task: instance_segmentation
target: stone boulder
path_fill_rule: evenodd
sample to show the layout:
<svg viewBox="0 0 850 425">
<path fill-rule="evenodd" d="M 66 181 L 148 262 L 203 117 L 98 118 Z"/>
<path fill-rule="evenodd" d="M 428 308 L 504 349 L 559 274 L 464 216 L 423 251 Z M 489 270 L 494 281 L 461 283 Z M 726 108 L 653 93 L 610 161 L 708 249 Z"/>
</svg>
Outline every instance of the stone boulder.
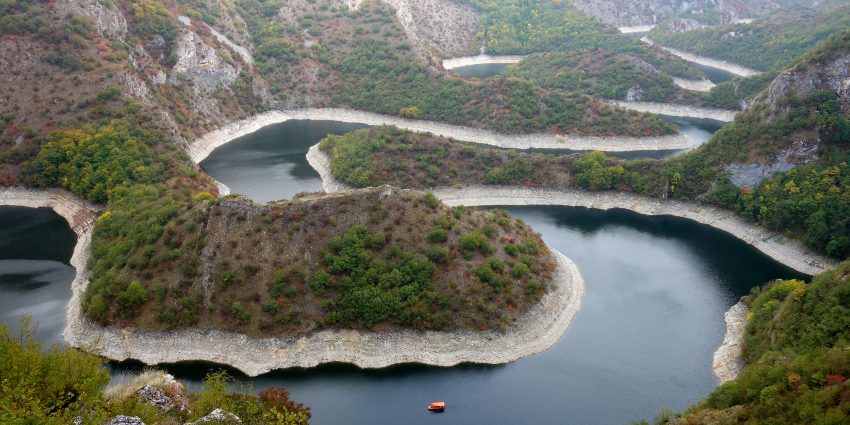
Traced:
<svg viewBox="0 0 850 425">
<path fill-rule="evenodd" d="M 156 406 L 162 411 L 170 409 L 174 401 L 169 397 L 168 397 L 162 389 L 148 385 L 144 386 L 135 392 L 143 402 Z"/>
<path fill-rule="evenodd" d="M 112 419 L 107 425 L 145 425 L 143 421 L 138 417 L 134 417 L 119 415 Z"/>
<path fill-rule="evenodd" d="M 200 425 L 216 421 L 216 422 L 233 423 L 242 423 L 241 419 L 233 413 L 217 408 L 209 414 L 195 421 L 184 424 L 187 425 Z"/>
</svg>

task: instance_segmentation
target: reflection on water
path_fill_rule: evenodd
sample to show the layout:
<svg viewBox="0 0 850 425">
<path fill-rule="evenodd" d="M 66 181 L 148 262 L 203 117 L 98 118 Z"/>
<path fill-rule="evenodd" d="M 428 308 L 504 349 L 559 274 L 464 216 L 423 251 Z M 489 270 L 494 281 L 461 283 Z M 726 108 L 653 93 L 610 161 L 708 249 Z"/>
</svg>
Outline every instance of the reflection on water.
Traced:
<svg viewBox="0 0 850 425">
<path fill-rule="evenodd" d="M 75 241 L 75 236 L 63 219 L 51 210 L 14 207 L 0 207 L 0 293 L 0 323 L 6 323 L 16 330 L 21 315 L 30 314 L 39 325 L 36 336 L 44 344 L 62 343 L 61 334 L 66 322 L 65 313 L 71 290 L 70 285 L 76 271 L 68 265 Z"/>
<path fill-rule="evenodd" d="M 505 73 L 509 64 L 477 64 L 475 65 L 470 65 L 456 68 L 452 70 L 464 78 L 486 78 L 503 74 Z"/>
</svg>

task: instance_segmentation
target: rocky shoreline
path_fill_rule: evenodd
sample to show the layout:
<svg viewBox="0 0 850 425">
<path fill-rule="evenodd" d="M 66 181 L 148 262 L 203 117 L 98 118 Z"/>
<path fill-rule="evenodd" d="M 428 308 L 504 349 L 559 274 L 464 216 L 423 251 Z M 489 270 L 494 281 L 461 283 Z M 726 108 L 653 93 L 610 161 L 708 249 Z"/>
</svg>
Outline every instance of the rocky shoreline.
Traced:
<svg viewBox="0 0 850 425">
<path fill-rule="evenodd" d="M 714 353 L 713 358 L 712 369 L 720 384 L 733 380 L 742 372 L 745 366 L 743 358 L 743 346 L 749 309 L 741 300 L 734 305 L 725 313 L 724 318 L 726 326 L 726 333 L 722 344 Z"/>
<path fill-rule="evenodd" d="M 89 254 L 90 235 L 78 243 L 72 263 L 78 271 L 68 309 L 68 325 L 63 334 L 69 344 L 118 361 L 134 359 L 150 365 L 188 361 L 204 361 L 231 366 L 252 377 L 278 369 L 315 367 L 320 364 L 340 362 L 353 364 L 362 368 L 381 368 L 404 363 L 416 363 L 447 367 L 462 363 L 503 364 L 546 350 L 558 341 L 579 309 L 584 289 L 584 283 L 576 265 L 561 253 L 551 250 L 557 263 L 552 285 L 537 305 L 504 330 L 435 332 L 401 331 L 378 333 L 349 330 L 326 330 L 304 336 L 288 337 L 254 338 L 242 334 L 206 329 L 190 329 L 167 331 L 148 331 L 131 328 L 104 327 L 84 319 L 81 309 L 82 296 L 88 281 L 88 273 L 84 266 Z"/>
<path fill-rule="evenodd" d="M 647 112 L 662 115 L 704 119 L 708 119 L 723 122 L 729 122 L 733 121 L 738 111 L 733 111 L 721 109 L 701 107 L 677 104 L 658 103 L 648 102 L 636 102 L 609 100 L 608 103 L 622 108 L 634 110 L 640 112 Z"/>
<path fill-rule="evenodd" d="M 548 134 L 507 135 L 470 127 L 452 125 L 429 121 L 405 119 L 398 117 L 353 110 L 328 108 L 326 109 L 308 109 L 268 112 L 235 122 L 207 134 L 191 142 L 188 148 L 188 153 L 194 162 L 200 163 L 215 149 L 239 137 L 249 134 L 269 125 L 281 123 L 291 120 L 320 120 L 358 123 L 375 126 L 382 125 L 392 125 L 403 129 L 420 132 L 428 132 L 441 136 L 469 142 L 505 148 L 524 149 L 542 148 L 549 149 L 580 150 L 600 150 L 610 152 L 689 149 L 693 147 L 693 142 L 682 133 L 655 137 L 600 137 Z"/>
<path fill-rule="evenodd" d="M 652 46 L 656 46 L 666 51 L 687 61 L 714 68 L 720 69 L 742 77 L 747 77 L 759 74 L 762 72 L 741 65 L 721 60 L 714 59 L 702 56 L 657 44 L 652 40 L 645 36 L 640 40 Z"/>
<path fill-rule="evenodd" d="M 444 69 L 449 70 L 466 66 L 488 64 L 513 64 L 522 60 L 525 57 L 521 55 L 496 55 L 494 56 L 481 54 L 483 55 L 453 58 L 443 60 L 442 65 Z"/>
<path fill-rule="evenodd" d="M 787 239 L 779 233 L 743 219 L 731 211 L 708 205 L 672 200 L 663 200 L 622 192 L 609 191 L 603 192 L 590 192 L 572 189 L 539 188 L 476 185 L 459 188 L 436 188 L 432 192 L 445 203 L 452 206 L 462 204 L 468 206 L 509 205 L 553 205 L 590 208 L 603 210 L 623 209 L 650 216 L 663 215 L 685 218 L 726 232 L 752 246 L 773 259 L 799 272 L 812 275 L 837 267 L 838 262 L 815 252 L 799 242 Z M 330 171 L 330 158 L 315 145 L 308 151 L 307 160 L 320 174 L 326 191 L 335 191 L 349 189 L 346 185 L 335 180 Z"/>
</svg>

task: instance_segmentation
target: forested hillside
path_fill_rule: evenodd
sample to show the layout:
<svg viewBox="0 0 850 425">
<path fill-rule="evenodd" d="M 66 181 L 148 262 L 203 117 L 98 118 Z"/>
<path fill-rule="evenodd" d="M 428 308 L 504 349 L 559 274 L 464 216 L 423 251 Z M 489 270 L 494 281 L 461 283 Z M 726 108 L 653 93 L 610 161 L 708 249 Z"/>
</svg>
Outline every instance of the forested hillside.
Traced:
<svg viewBox="0 0 850 425">
<path fill-rule="evenodd" d="M 796 58 L 837 31 L 850 27 L 850 5 L 843 2 L 828 2 L 817 6 L 801 6 L 781 10 L 748 24 L 743 23 L 712 27 L 683 32 L 672 32 L 664 25 L 660 25 L 649 33 L 649 38 L 662 45 L 672 47 L 705 56 L 741 64 L 762 71 L 772 71 L 784 69 Z"/>
</svg>

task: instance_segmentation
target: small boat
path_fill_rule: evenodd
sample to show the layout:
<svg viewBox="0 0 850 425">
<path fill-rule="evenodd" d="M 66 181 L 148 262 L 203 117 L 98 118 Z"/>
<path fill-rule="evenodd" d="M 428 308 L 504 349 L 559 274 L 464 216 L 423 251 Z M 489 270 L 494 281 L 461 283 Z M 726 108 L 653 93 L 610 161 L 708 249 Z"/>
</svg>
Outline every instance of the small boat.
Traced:
<svg viewBox="0 0 850 425">
<path fill-rule="evenodd" d="M 427 407 L 428 411 L 434 412 L 441 413 L 445 411 L 446 403 L 443 401 L 437 401 L 439 402 L 434 402 L 430 403 Z"/>
</svg>

